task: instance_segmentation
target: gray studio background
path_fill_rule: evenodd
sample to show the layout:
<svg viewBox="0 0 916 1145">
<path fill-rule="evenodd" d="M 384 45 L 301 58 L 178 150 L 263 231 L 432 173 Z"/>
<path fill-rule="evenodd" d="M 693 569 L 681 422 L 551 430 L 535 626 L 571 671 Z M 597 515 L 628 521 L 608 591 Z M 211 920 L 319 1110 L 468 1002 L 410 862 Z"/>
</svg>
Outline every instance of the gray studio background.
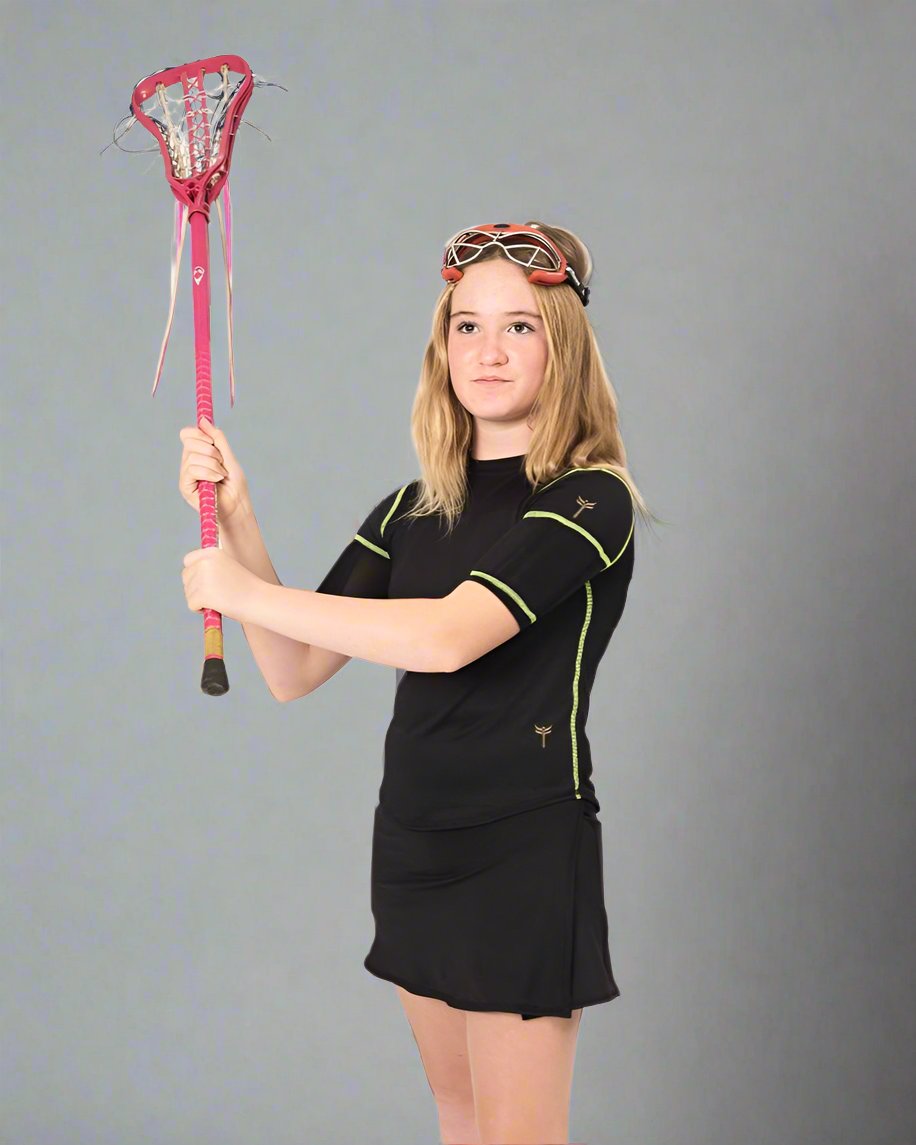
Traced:
<svg viewBox="0 0 916 1145">
<path fill-rule="evenodd" d="M 229 410 L 224 291 L 216 215 L 211 226 L 213 375 L 216 416 L 245 469 L 268 550 L 284 584 L 313 589 L 383 492 L 419 475 L 408 425 L 447 235 L 474 222 L 539 218 L 579 232 L 596 258 L 590 316 L 617 392 L 632 472 L 663 525 L 640 533 L 628 605 L 595 682 L 589 726 L 603 826 L 611 953 L 622 997 L 584 1011 L 573 1086 L 570 1140 L 595 1145 L 900 1145 L 915 1138 L 914 1071 L 913 362 L 916 8 L 909 3 L 264 3 L 258 4 L 3 4 L 5 52 L 3 430 L 3 820 L 0 1140 L 6 1145 L 290 1145 L 301 1142 L 425 1145 L 439 1140 L 434 1104 L 396 990 L 361 967 L 374 933 L 369 904 L 370 839 L 396 670 L 356 659 L 314 696 L 284 706 L 271 699 L 236 622 L 225 622 L 229 695 L 201 694 L 202 618 L 187 609 L 180 577 L 184 553 L 200 546 L 198 519 L 178 495 L 179 429 L 195 421 L 188 244 L 161 387 L 149 397 L 168 304 L 172 204 L 159 157 L 102 150 L 141 76 L 225 49 L 290 90 L 255 89 L 242 129 L 233 160 L 236 406 Z M 123 145 L 153 144 L 138 125 Z"/>
</svg>

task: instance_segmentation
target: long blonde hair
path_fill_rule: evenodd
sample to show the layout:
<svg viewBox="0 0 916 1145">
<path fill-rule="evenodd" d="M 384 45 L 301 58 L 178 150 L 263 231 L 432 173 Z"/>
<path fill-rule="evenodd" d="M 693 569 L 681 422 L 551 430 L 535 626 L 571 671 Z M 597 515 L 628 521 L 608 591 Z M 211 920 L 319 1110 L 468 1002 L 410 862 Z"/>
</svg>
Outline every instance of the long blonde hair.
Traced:
<svg viewBox="0 0 916 1145">
<path fill-rule="evenodd" d="M 523 466 L 528 482 L 537 488 L 571 467 L 603 466 L 614 470 L 627 483 L 638 511 L 646 522 L 656 518 L 639 492 L 627 466 L 626 452 L 619 427 L 616 393 L 604 367 L 595 335 L 578 295 L 569 287 L 530 283 L 546 330 L 547 358 L 543 382 L 528 417 L 533 432 Z M 452 390 L 448 364 L 447 339 L 454 282 L 448 282 L 437 300 L 411 415 L 411 434 L 421 469 L 418 498 L 403 518 L 442 514 L 451 530 L 459 517 L 467 496 L 466 466 L 473 435 L 473 419 Z M 524 225 L 541 230 L 558 245 L 584 285 L 591 279 L 593 265 L 589 249 L 572 231 L 532 220 Z M 498 244 L 487 248 L 475 262 L 505 256 Z"/>
</svg>

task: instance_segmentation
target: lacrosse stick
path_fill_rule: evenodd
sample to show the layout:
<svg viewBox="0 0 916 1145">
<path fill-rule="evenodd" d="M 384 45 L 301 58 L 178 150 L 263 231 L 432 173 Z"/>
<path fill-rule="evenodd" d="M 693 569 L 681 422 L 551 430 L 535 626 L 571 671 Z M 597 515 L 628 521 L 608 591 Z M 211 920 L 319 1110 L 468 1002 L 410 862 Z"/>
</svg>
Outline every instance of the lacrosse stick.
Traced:
<svg viewBox="0 0 916 1145">
<path fill-rule="evenodd" d="M 234 404 L 231 304 L 231 213 L 228 178 L 233 142 L 255 82 L 246 60 L 234 55 L 221 55 L 169 68 L 140 80 L 131 96 L 131 114 L 156 137 L 164 160 L 166 177 L 175 197 L 175 237 L 172 266 L 172 296 L 165 335 L 160 352 L 153 392 L 158 384 L 173 315 L 186 223 L 190 226 L 197 413 L 197 425 L 204 416 L 213 422 L 210 340 L 210 279 L 208 229 L 210 203 L 217 202 L 226 268 L 229 345 L 230 404 Z M 222 616 L 218 611 L 204 608 L 204 662 L 200 688 L 208 695 L 223 695 L 230 689 L 223 656 Z M 202 479 L 198 485 L 202 547 L 218 547 L 216 483 Z M 227 228 L 225 229 L 218 199 L 225 183 Z M 219 78 L 213 91 L 204 86 L 207 74 Z"/>
</svg>

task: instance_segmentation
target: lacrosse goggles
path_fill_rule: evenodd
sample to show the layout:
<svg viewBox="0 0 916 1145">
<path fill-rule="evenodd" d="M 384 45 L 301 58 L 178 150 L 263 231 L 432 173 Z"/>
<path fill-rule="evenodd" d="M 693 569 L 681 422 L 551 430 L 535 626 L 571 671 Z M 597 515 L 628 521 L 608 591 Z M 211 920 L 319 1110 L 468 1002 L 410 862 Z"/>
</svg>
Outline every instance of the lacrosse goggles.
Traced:
<svg viewBox="0 0 916 1145">
<path fill-rule="evenodd" d="M 558 246 L 544 233 L 526 226 L 504 223 L 482 225 L 460 231 L 446 242 L 440 275 L 448 281 L 458 281 L 464 273 L 460 268 L 476 260 L 483 251 L 494 244 L 500 246 L 508 258 L 530 271 L 527 277 L 529 282 L 552 285 L 567 282 L 578 294 L 584 307 L 588 305 L 590 289 L 582 283 Z"/>
</svg>

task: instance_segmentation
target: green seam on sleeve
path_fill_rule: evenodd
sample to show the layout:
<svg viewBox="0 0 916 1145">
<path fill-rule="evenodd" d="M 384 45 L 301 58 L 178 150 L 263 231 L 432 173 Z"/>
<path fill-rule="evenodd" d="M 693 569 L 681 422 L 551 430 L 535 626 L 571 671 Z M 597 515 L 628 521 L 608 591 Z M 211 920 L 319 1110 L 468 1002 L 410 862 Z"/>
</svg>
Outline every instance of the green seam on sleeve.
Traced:
<svg viewBox="0 0 916 1145">
<path fill-rule="evenodd" d="M 390 518 L 395 511 L 410 483 L 401 487 L 393 501 L 392 505 L 382 522 L 380 528 L 380 535 L 384 535 L 384 530 Z"/>
<path fill-rule="evenodd" d="M 635 527 L 636 508 L 632 491 L 626 481 L 617 471 L 605 466 L 586 466 L 582 467 L 573 467 L 562 473 L 540 488 L 535 495 L 535 498 L 561 480 L 576 473 L 598 471 L 606 473 L 613 476 L 626 488 L 630 498 L 633 517 L 630 532 L 618 556 L 619 557 L 626 548 Z"/>
<path fill-rule="evenodd" d="M 360 542 L 369 549 L 390 560 L 390 556 L 387 551 L 371 542 L 357 533 L 354 537 L 354 539 Z"/>
<path fill-rule="evenodd" d="M 577 531 L 593 544 L 598 551 L 607 568 L 618 560 L 625 550 L 632 534 L 635 523 L 635 515 L 631 522 L 631 527 L 622 547 L 614 558 L 610 559 L 597 539 L 581 526 L 560 514 L 542 510 L 531 510 L 523 514 L 522 520 L 529 517 L 537 517 L 553 519 Z"/>
<path fill-rule="evenodd" d="M 586 538 L 597 550 L 606 568 L 611 564 L 610 560 L 601 545 L 596 538 L 581 526 L 560 514 L 541 510 L 531 510 L 523 515 L 523 519 L 533 517 L 545 518 L 554 520 L 576 531 Z"/>
<path fill-rule="evenodd" d="M 503 582 L 491 575 L 478 570 L 473 570 L 467 575 L 480 577 L 494 584 L 514 600 L 530 619 L 533 624 L 536 621 L 537 617 L 516 592 Z"/>
<path fill-rule="evenodd" d="M 537 495 L 543 492 L 559 481 L 576 473 L 585 472 L 599 471 L 607 473 L 618 479 L 624 486 L 630 495 L 632 500 L 632 493 L 629 486 L 622 476 L 616 471 L 605 466 L 585 466 L 581 467 L 572 467 L 560 474 L 537 490 Z"/>
</svg>

